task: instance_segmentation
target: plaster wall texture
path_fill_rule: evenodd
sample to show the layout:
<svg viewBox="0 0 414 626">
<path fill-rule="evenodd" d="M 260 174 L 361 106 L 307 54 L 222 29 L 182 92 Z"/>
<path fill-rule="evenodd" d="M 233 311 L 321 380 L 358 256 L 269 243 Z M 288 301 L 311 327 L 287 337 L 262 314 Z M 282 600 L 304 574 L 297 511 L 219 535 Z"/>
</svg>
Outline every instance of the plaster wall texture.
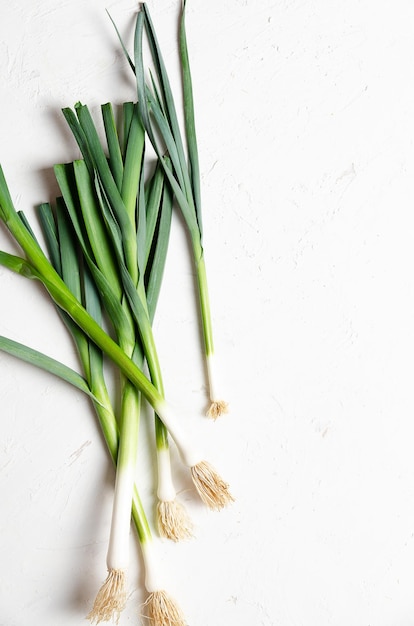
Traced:
<svg viewBox="0 0 414 626">
<path fill-rule="evenodd" d="M 414 245 L 414 4 L 409 0 L 392 2 L 321 0 L 224 0 L 220 2 L 188 1 L 187 27 L 193 73 L 201 167 L 206 253 L 222 388 L 232 408 L 229 415 L 213 423 L 205 418 L 205 380 L 188 247 L 178 219 L 174 220 L 171 247 L 155 327 L 168 396 L 187 424 L 203 439 L 211 460 L 230 483 L 236 502 L 220 514 L 208 512 L 198 503 L 185 472 L 177 467 L 176 485 L 196 525 L 196 539 L 179 546 L 160 541 L 158 549 L 170 592 L 177 597 L 191 626 L 412 626 L 414 622 L 413 582 L 414 576 Z M 81 625 L 104 575 L 114 476 L 89 402 L 60 381 L 0 353 L 0 500 L 0 626 Z M 134 1 L 16 0 L 0 7 L 0 156 L 16 205 L 34 219 L 36 203 L 54 198 L 57 189 L 50 171 L 53 164 L 79 156 L 59 110 L 81 100 L 97 111 L 102 102 L 134 99 L 134 86 L 104 8 L 108 8 L 125 37 L 131 39 L 136 6 Z M 76 353 L 43 289 L 0 268 L 0 332 L 77 367 Z M 179 87 L 176 32 L 179 0 L 150 0 L 149 5 L 176 91 Z M 139 548 L 131 538 L 133 559 L 129 574 L 131 598 L 119 624 L 139 624 L 139 605 L 144 599 Z M 143 420 L 139 467 L 144 503 L 152 511 L 154 481 L 145 449 L 152 436 L 149 420 Z M 0 249 L 15 250 L 4 230 L 0 229 Z"/>
</svg>

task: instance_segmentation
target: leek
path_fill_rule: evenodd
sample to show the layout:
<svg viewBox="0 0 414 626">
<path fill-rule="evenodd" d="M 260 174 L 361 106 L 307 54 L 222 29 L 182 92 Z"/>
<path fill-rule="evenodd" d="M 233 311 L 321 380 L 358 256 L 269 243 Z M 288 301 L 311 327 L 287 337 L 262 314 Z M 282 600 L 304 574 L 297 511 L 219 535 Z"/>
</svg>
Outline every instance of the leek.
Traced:
<svg viewBox="0 0 414 626">
<path fill-rule="evenodd" d="M 210 402 L 207 414 L 215 419 L 228 411 L 228 405 L 221 397 L 218 389 L 214 354 L 215 355 L 204 249 L 200 192 L 200 176 L 194 112 L 194 104 L 185 25 L 185 10 L 186 2 L 183 1 L 180 30 L 180 58 L 182 73 L 184 102 L 185 142 L 187 146 L 187 158 L 178 122 L 176 110 L 168 76 L 147 5 L 143 3 L 136 21 L 134 44 L 134 64 L 121 44 L 135 73 L 139 105 L 143 124 L 154 149 L 164 167 L 187 227 L 190 238 L 197 281 L 204 342 Z M 145 81 L 142 48 L 144 28 L 147 35 L 158 84 L 158 89 L 153 79 L 150 87 Z M 167 150 L 173 168 L 167 166 L 163 150 Z"/>
</svg>

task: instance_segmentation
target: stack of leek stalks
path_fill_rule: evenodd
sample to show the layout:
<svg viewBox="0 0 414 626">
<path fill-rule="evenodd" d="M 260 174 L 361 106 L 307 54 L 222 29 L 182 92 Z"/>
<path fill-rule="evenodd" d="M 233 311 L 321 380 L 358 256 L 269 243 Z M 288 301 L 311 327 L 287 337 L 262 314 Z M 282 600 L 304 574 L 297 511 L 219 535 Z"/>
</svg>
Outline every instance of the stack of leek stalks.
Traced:
<svg viewBox="0 0 414 626">
<path fill-rule="evenodd" d="M 160 49 L 147 7 L 143 5 L 137 16 L 132 59 L 120 38 L 120 42 L 136 78 L 137 100 L 115 107 L 108 103 L 101 106 L 104 131 L 103 141 L 88 107 L 79 103 L 63 112 L 83 157 L 71 163 L 55 165 L 54 170 L 61 194 L 53 206 L 46 202 L 39 207 L 39 218 L 48 253 L 43 251 L 25 215 L 15 210 L 3 172 L 0 167 L 0 218 L 22 250 L 22 257 L 0 252 L 0 263 L 18 274 L 41 282 L 52 299 L 76 345 L 82 374 L 43 354 L 4 337 L 0 337 L 0 349 L 29 362 L 67 381 L 90 396 L 116 470 L 112 518 L 108 542 L 107 563 L 108 575 L 97 595 L 88 616 L 93 623 L 117 618 L 126 604 L 131 516 L 140 541 L 148 597 L 145 604 L 150 624 L 157 626 L 186 624 L 181 611 L 164 589 L 153 550 L 152 524 L 146 517 L 135 482 L 138 430 L 142 401 L 148 402 L 154 410 L 154 443 L 157 457 L 158 499 L 156 527 L 161 536 L 176 541 L 192 536 L 192 525 L 184 508 L 176 498 L 169 451 L 170 439 L 174 441 L 183 462 L 189 469 L 197 492 L 208 507 L 217 511 L 233 500 L 228 486 L 206 460 L 197 442 L 193 441 L 165 399 L 162 377 L 152 327 L 167 253 L 171 220 L 174 204 L 181 210 L 189 235 L 197 280 L 211 403 L 209 414 L 214 418 L 226 411 L 226 404 L 217 396 L 213 362 L 213 343 L 202 239 L 199 172 L 191 79 L 186 39 L 184 2 L 182 10 L 180 29 L 180 58 L 183 78 L 185 139 L 181 135 L 173 97 Z M 115 365 L 121 379 L 118 398 L 113 398 L 108 390 L 104 365 L 107 358 Z M 154 70 L 148 82 L 145 77 L 142 50 L 144 32 L 147 37 Z M 158 160 L 149 173 L 145 155 L 145 145 L 148 140 L 152 145 Z M 114 407 L 120 407 L 118 416 Z"/>
</svg>

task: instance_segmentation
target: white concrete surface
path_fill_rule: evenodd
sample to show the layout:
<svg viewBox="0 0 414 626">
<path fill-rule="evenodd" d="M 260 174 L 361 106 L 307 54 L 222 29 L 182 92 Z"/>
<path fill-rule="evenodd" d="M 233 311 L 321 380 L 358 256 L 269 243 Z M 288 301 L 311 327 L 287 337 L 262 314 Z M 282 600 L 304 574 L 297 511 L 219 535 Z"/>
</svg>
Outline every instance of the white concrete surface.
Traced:
<svg viewBox="0 0 414 626">
<path fill-rule="evenodd" d="M 230 483 L 237 502 L 217 515 L 203 510 L 177 460 L 177 485 L 197 527 L 197 539 L 182 546 L 160 542 L 159 551 L 169 588 L 183 608 L 190 626 L 414 626 L 414 533 L 414 4 L 409 0 L 392 2 L 321 0 L 224 0 L 220 2 L 188 1 L 188 32 L 193 70 L 202 176 L 206 250 L 217 348 L 231 414 L 213 424 L 203 417 L 205 393 L 191 266 L 179 221 L 174 224 L 171 253 L 155 327 L 160 349 L 168 397 L 205 442 L 213 462 Z M 104 574 L 113 474 L 89 402 L 64 384 L 0 354 L 0 564 L 0 626 L 76 626 L 82 623 Z M 17 206 L 34 219 L 36 203 L 55 196 L 51 165 L 78 156 L 59 110 L 80 100 L 94 107 L 108 100 L 118 103 L 134 97 L 133 84 L 105 11 L 107 7 L 130 42 L 136 5 L 134 1 L 16 0 L 0 7 L 0 157 Z M 43 290 L 0 269 L 0 332 L 76 366 L 76 354 Z M 149 3 L 176 89 L 179 85 L 175 58 L 178 0 L 153 0 Z M 133 539 L 129 602 L 119 624 L 138 624 L 143 593 L 140 553 Z M 151 428 L 143 425 L 139 481 L 152 516 L 154 478 L 144 449 L 151 440 Z M 14 249 L 2 228 L 0 248 Z"/>
</svg>

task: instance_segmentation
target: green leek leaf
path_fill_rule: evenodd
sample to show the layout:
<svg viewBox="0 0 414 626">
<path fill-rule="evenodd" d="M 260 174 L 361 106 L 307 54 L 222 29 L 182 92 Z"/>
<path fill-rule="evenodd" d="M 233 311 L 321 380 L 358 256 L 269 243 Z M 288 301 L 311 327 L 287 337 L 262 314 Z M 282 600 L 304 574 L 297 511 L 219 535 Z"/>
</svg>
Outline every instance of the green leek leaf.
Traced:
<svg viewBox="0 0 414 626">
<path fill-rule="evenodd" d="M 86 381 L 79 373 L 58 361 L 38 351 L 3 336 L 0 336 L 0 350 L 48 372 L 69 383 L 73 386 L 85 393 L 95 401 L 99 403 L 99 401 L 90 390 Z"/>
</svg>

